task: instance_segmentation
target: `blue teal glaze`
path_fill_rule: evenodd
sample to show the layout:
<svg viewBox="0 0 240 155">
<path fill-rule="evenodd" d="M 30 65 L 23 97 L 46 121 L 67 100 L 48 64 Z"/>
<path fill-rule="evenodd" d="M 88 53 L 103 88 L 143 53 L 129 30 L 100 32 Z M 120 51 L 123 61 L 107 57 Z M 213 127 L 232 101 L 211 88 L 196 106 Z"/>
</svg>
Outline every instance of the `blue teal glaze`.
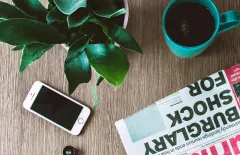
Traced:
<svg viewBox="0 0 240 155">
<path fill-rule="evenodd" d="M 219 32 L 220 33 L 230 30 L 240 25 L 240 12 L 236 11 L 228 11 L 230 12 L 223 13 L 220 17 L 221 21 L 220 25 Z"/>
<path fill-rule="evenodd" d="M 220 14 L 215 4 L 210 0 L 172 0 L 165 10 L 164 13 L 162 21 L 163 34 L 167 44 L 173 53 L 177 56 L 183 58 L 190 58 L 198 55 L 205 51 L 212 43 L 215 39 L 217 35 L 223 32 L 227 31 L 236 27 L 240 25 L 240 12 L 238 11 L 230 11 L 225 13 L 221 15 Z M 206 42 L 205 43 L 198 46 L 191 47 L 183 46 L 173 41 L 168 35 L 166 30 L 165 23 L 166 15 L 170 7 L 171 7 L 180 3 L 186 2 L 190 2 L 189 1 L 193 2 L 197 2 L 203 5 L 209 9 L 214 17 L 216 26 L 213 36 Z"/>
</svg>

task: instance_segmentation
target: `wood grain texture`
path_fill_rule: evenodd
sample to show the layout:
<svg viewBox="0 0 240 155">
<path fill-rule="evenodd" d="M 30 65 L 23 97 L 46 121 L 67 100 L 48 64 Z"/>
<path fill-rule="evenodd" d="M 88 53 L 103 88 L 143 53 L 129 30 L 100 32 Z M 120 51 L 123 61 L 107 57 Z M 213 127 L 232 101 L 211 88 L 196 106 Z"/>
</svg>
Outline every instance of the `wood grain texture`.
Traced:
<svg viewBox="0 0 240 155">
<path fill-rule="evenodd" d="M 100 107 L 93 113 L 83 133 L 79 136 L 73 136 L 30 113 L 22 108 L 22 103 L 26 96 L 34 81 L 39 80 L 46 83 L 62 92 L 67 93 L 67 82 L 63 74 L 64 68 L 63 66 L 66 55 L 66 51 L 60 46 L 56 46 L 39 60 L 33 64 L 22 74 L 18 74 L 21 52 L 11 51 L 12 47 L 6 44 L 0 43 L 0 60 L 1 64 L 0 69 L 1 73 L 0 80 L 0 155 L 60 155 L 63 147 L 70 144 L 80 150 L 79 155 L 126 155 L 125 151 L 119 136 L 115 127 L 114 122 L 133 113 L 166 96 L 196 81 L 221 69 L 230 67 L 240 62 L 240 27 L 218 36 L 212 46 L 203 54 L 197 57 L 190 59 L 180 59 L 173 55 L 165 44 L 161 28 L 161 17 L 165 8 L 171 0 L 129 0 L 130 12 L 130 17 L 128 29 L 141 45 L 144 51 L 144 55 L 142 56 L 135 53 L 126 51 L 131 63 L 130 71 L 124 83 L 120 88 L 116 90 L 105 82 L 100 85 L 99 90 Z M 78 87 L 77 91 L 73 94 L 73 98 L 81 102 L 90 107 L 93 105 L 92 87 L 96 78 L 96 73 L 91 83 L 82 85 Z M 214 0 L 221 13 L 232 9 L 236 10 L 240 10 L 240 0 Z M 2 0 L 10 4 L 10 0 Z M 46 4 L 46 0 L 42 1 Z"/>
</svg>

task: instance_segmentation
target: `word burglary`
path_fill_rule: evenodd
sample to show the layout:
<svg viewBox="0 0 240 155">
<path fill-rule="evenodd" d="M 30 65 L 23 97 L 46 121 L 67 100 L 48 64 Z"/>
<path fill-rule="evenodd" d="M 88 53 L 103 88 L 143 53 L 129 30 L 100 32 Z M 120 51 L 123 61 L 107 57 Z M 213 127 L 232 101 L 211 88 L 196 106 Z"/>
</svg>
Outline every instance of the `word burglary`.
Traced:
<svg viewBox="0 0 240 155">
<path fill-rule="evenodd" d="M 208 117 L 205 119 L 200 120 L 198 123 L 196 122 L 189 125 L 183 128 L 179 129 L 175 131 L 170 134 L 167 134 L 157 139 L 152 140 L 152 143 L 154 143 L 154 148 L 150 147 L 149 143 L 145 143 L 146 152 L 145 155 L 155 154 L 158 152 L 164 151 L 164 150 L 168 149 L 166 143 L 167 142 L 172 146 L 176 146 L 178 137 L 182 135 L 185 141 L 189 141 L 190 137 L 195 138 L 199 136 L 204 132 L 208 132 L 212 131 L 221 126 L 220 122 L 224 125 L 237 120 L 240 119 L 240 118 L 237 107 L 235 106 L 234 106 L 226 110 L 225 113 L 219 112 L 213 115 L 213 117 Z M 200 115 L 198 116 L 204 115 L 207 111 L 208 110 L 213 111 L 216 107 L 219 108 L 223 106 L 224 105 L 230 104 L 233 100 L 232 96 L 229 94 L 231 90 L 225 90 L 220 93 L 220 95 L 214 95 L 214 99 L 212 102 L 209 97 L 208 99 L 207 97 L 206 102 L 202 101 L 196 102 L 193 107 L 193 108 L 186 106 L 188 107 L 184 107 L 179 111 L 175 111 L 173 116 L 171 113 L 166 116 L 172 121 L 172 123 L 171 127 L 174 127 L 175 125 L 183 123 L 185 121 L 189 121 L 193 119 L 194 115 Z M 200 109 L 199 107 L 201 107 L 201 111 Z M 222 103 L 220 101 L 221 99 Z"/>
<path fill-rule="evenodd" d="M 238 114 L 238 109 L 234 103 L 232 107 L 229 105 L 233 102 L 233 98 L 231 94 L 231 90 L 226 89 L 217 94 L 213 94 L 212 96 L 208 97 L 203 100 L 195 102 L 192 106 L 185 106 L 181 108 L 166 115 L 166 116 L 171 122 L 171 128 L 176 127 L 181 124 L 187 122 L 191 121 L 195 123 L 193 123 L 184 127 L 178 129 L 174 131 L 169 134 L 164 135 L 158 138 L 144 144 L 146 150 L 145 155 L 151 155 L 168 149 L 168 145 L 169 146 L 173 147 L 178 145 L 178 139 L 182 139 L 186 141 L 190 140 L 190 138 L 194 138 L 194 139 L 199 137 L 205 133 L 209 132 L 221 127 L 223 125 L 234 122 L 240 119 L 239 112 Z M 211 91 L 215 87 L 219 87 L 227 83 L 226 82 L 222 72 L 218 72 L 218 77 L 215 79 L 208 77 L 199 82 L 200 84 L 196 83 L 188 87 L 190 89 L 189 94 L 191 97 L 195 97 L 203 93 L 203 91 Z M 218 109 L 223 107 L 227 109 L 220 113 Z M 203 117 L 210 112 L 212 115 L 206 118 Z M 196 116 L 201 120 L 198 121 L 193 121 Z M 205 85 L 206 81 L 211 84 Z M 228 108 L 224 107 L 224 106 L 228 105 Z"/>
</svg>

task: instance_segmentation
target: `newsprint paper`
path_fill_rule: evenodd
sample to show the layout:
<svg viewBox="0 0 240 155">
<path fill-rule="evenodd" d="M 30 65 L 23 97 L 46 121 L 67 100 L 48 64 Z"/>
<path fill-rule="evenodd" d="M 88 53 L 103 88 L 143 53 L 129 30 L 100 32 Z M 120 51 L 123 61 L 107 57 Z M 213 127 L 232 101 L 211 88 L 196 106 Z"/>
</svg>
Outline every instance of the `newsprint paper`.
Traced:
<svg viewBox="0 0 240 155">
<path fill-rule="evenodd" d="M 240 114 L 239 110 L 240 106 L 240 65 L 237 65 L 228 69 L 220 71 L 193 84 L 177 92 L 134 114 L 115 123 L 128 155 L 236 155 L 240 154 Z"/>
</svg>

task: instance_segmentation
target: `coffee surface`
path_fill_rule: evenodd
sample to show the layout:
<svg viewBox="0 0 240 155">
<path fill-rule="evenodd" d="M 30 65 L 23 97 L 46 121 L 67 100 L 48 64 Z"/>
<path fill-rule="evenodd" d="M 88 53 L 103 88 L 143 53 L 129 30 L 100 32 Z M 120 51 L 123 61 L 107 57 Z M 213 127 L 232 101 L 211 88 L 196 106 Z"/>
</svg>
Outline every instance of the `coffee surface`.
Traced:
<svg viewBox="0 0 240 155">
<path fill-rule="evenodd" d="M 185 2 L 173 7 L 169 9 L 168 13 L 166 15 L 166 20 L 165 22 L 166 30 L 171 39 L 177 43 L 184 46 L 197 46 L 202 44 L 209 40 L 212 36 L 214 32 L 215 28 L 215 21 L 213 16 L 209 10 L 204 6 L 199 3 L 195 2 Z"/>
</svg>

